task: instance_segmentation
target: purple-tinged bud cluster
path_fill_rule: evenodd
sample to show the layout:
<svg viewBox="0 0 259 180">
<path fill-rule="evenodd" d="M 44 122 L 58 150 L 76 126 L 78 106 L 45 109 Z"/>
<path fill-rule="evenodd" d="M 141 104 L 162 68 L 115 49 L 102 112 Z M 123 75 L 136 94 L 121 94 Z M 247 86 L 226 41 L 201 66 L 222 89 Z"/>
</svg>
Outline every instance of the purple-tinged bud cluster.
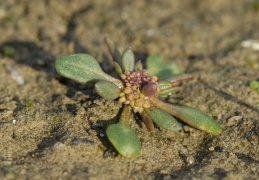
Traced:
<svg viewBox="0 0 259 180">
<path fill-rule="evenodd" d="M 125 73 L 121 75 L 121 78 L 125 85 L 130 85 L 134 86 L 135 85 L 139 87 L 137 88 L 141 88 L 140 89 L 146 85 L 147 84 L 151 82 L 155 82 L 156 83 L 158 79 L 157 76 L 153 76 L 153 77 L 148 76 L 146 70 L 140 70 L 142 71 L 132 72 L 126 71 Z"/>
<path fill-rule="evenodd" d="M 152 77 L 148 76 L 146 70 L 140 70 L 142 71 L 132 72 L 126 71 L 125 73 L 121 75 L 121 78 L 124 84 L 124 88 L 121 93 L 120 95 L 119 102 L 130 105 L 132 108 L 134 112 L 139 112 L 139 113 L 143 112 L 144 108 L 146 108 L 150 107 L 149 97 L 144 95 L 141 91 L 142 88 L 151 83 L 156 84 L 158 80 L 159 79 L 155 76 Z"/>
</svg>

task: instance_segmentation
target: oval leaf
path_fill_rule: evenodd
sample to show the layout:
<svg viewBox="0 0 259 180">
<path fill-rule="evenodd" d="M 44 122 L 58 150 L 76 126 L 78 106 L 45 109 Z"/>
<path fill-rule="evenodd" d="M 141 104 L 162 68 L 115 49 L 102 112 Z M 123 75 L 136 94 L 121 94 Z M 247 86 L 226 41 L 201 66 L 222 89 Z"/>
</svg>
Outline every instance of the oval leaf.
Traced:
<svg viewBox="0 0 259 180">
<path fill-rule="evenodd" d="M 109 100 L 113 100 L 119 97 L 120 92 L 121 92 L 120 88 L 117 87 L 114 83 L 107 81 L 97 81 L 99 82 L 95 83 L 95 89 L 98 94 L 105 99 Z"/>
<path fill-rule="evenodd" d="M 117 151 L 123 156 L 131 158 L 136 156 L 140 153 L 141 149 L 141 144 L 137 136 L 133 130 L 126 124 L 122 123 L 116 123 L 118 124 L 113 124 L 108 127 L 106 131 L 107 136 L 110 141 Z"/>
<path fill-rule="evenodd" d="M 211 134 L 216 135 L 220 134 L 222 131 L 222 129 L 218 123 L 216 122 L 210 117 L 204 113 L 197 109 L 191 107 L 179 106 L 165 103 L 154 98 L 150 99 L 152 104 L 159 108 L 176 117 L 182 120 L 186 123 L 196 128 Z"/>
<path fill-rule="evenodd" d="M 137 62 L 134 67 L 134 70 L 137 71 L 141 71 L 143 69 L 143 65 L 141 61 L 140 60 L 138 61 Z"/>
<path fill-rule="evenodd" d="M 172 105 L 172 111 L 174 111 L 173 115 L 181 119 L 188 124 L 196 128 L 212 134 L 215 135 L 217 135 L 221 133 L 222 131 L 222 129 L 218 123 L 216 122 L 210 117 L 204 113 L 197 109 L 190 107 L 180 106 Z"/>
<path fill-rule="evenodd" d="M 122 55 L 122 66 L 125 71 L 133 71 L 134 67 L 135 61 L 134 55 L 131 49 L 132 48 L 128 48 L 126 49 L 125 49 Z"/>
<path fill-rule="evenodd" d="M 180 71 L 176 64 L 175 63 L 171 63 L 167 64 L 165 63 L 162 56 L 157 55 L 153 55 L 148 57 L 146 62 L 148 74 L 151 75 L 155 75 L 159 77 L 159 79 L 162 79 L 168 76 L 168 74 L 170 74 L 179 73 Z"/>
<path fill-rule="evenodd" d="M 178 123 L 176 119 L 169 114 L 155 107 L 151 107 L 146 109 L 145 108 L 145 113 L 160 127 L 167 129 L 167 130 L 176 131 L 181 129 L 181 125 Z"/>
<path fill-rule="evenodd" d="M 72 54 L 68 55 L 63 55 L 58 57 L 55 63 L 55 67 L 58 73 L 63 76 L 81 83 L 86 83 L 101 80 L 105 80 L 114 82 L 117 86 L 122 87 L 122 83 L 121 81 L 114 78 L 103 72 L 100 66 L 96 60 L 90 55 L 86 54 Z"/>
<path fill-rule="evenodd" d="M 116 62 L 121 65 L 121 55 L 113 41 L 107 36 L 104 38 L 105 44 L 106 44 L 111 55 L 114 62 Z"/>
<path fill-rule="evenodd" d="M 121 66 L 116 62 L 113 63 L 115 71 L 119 76 L 122 74 L 123 74 L 121 67 Z"/>
<path fill-rule="evenodd" d="M 169 81 L 165 81 L 167 80 L 163 81 L 160 81 L 158 84 L 159 90 L 162 91 L 168 89 L 172 87 L 172 83 Z"/>
</svg>

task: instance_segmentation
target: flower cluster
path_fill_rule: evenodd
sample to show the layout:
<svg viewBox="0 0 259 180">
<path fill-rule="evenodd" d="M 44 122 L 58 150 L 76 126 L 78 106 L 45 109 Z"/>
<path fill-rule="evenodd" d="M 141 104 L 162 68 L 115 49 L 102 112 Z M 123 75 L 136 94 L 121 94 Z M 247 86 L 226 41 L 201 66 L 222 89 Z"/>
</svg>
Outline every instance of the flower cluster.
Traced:
<svg viewBox="0 0 259 180">
<path fill-rule="evenodd" d="M 120 94 L 119 102 L 130 105 L 133 110 L 136 114 L 136 112 L 142 113 L 144 109 L 145 108 L 149 108 L 150 106 L 149 97 L 144 95 L 141 91 L 143 87 L 144 87 L 148 84 L 157 84 L 157 80 L 158 80 L 157 76 L 149 77 L 147 74 L 146 70 L 140 70 L 142 71 L 133 72 L 125 71 L 125 73 L 120 76 L 125 86 Z"/>
</svg>

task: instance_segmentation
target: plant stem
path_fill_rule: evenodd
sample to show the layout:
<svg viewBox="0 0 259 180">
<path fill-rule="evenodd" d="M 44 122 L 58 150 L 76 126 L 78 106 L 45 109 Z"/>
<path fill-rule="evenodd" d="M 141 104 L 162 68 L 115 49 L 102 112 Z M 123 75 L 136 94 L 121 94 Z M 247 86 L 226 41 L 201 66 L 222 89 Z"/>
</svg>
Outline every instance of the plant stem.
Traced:
<svg viewBox="0 0 259 180">
<path fill-rule="evenodd" d="M 126 105 L 123 107 L 123 110 L 119 120 L 119 123 L 128 124 L 130 119 L 131 111 L 131 110 L 130 106 Z"/>
<path fill-rule="evenodd" d="M 111 76 L 107 74 L 106 73 L 104 77 L 103 75 L 104 79 L 105 80 L 110 81 L 115 84 L 115 85 L 121 89 L 123 86 L 123 85 L 122 81 Z"/>
</svg>

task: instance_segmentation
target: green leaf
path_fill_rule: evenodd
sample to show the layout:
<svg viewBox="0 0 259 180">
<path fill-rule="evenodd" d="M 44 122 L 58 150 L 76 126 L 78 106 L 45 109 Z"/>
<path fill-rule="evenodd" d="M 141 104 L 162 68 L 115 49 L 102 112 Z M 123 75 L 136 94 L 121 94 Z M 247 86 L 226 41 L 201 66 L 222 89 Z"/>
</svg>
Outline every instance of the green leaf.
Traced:
<svg viewBox="0 0 259 180">
<path fill-rule="evenodd" d="M 119 76 L 124 73 L 122 71 L 122 70 L 120 66 L 117 62 L 115 62 L 113 63 L 115 71 Z"/>
<path fill-rule="evenodd" d="M 114 83 L 107 81 L 97 81 L 99 82 L 95 83 L 95 89 L 98 94 L 105 99 L 109 100 L 113 100 L 119 97 L 119 95 L 121 91 L 121 89 L 117 87 Z"/>
<path fill-rule="evenodd" d="M 107 136 L 110 141 L 117 151 L 123 156 L 131 158 L 136 156 L 140 153 L 141 149 L 141 143 L 138 138 L 134 131 L 128 125 L 124 123 L 116 123 L 118 124 L 113 124 L 108 127 L 106 131 Z"/>
<path fill-rule="evenodd" d="M 113 41 L 107 36 L 104 38 L 104 40 L 107 46 L 111 56 L 112 56 L 113 61 L 116 62 L 121 65 L 121 55 Z"/>
<path fill-rule="evenodd" d="M 253 89 L 257 91 L 258 94 L 259 92 L 259 81 L 251 81 L 249 84 L 249 86 Z"/>
<path fill-rule="evenodd" d="M 4 45 L 3 50 L 4 55 L 9 56 L 14 56 L 15 52 L 15 49 L 13 47 L 9 46 L 5 46 Z"/>
<path fill-rule="evenodd" d="M 155 107 L 151 107 L 146 109 L 145 108 L 145 113 L 160 127 L 167 129 L 167 130 L 176 131 L 181 129 L 181 125 L 178 123 L 176 119 L 169 114 Z"/>
<path fill-rule="evenodd" d="M 126 49 L 125 49 L 122 55 L 122 66 L 125 71 L 133 71 L 134 67 L 135 61 L 134 55 L 131 49 L 132 48 L 128 48 Z"/>
<path fill-rule="evenodd" d="M 180 88 L 178 87 L 171 87 L 173 88 L 166 89 L 162 91 L 158 92 L 154 95 L 157 95 L 155 96 L 159 98 L 166 97 L 178 91 L 179 91 Z"/>
<path fill-rule="evenodd" d="M 152 55 L 147 58 L 147 63 L 146 61 L 147 67 L 147 71 L 149 75 L 155 75 L 159 77 L 159 78 L 163 78 L 168 76 L 170 74 L 179 73 L 180 71 L 176 64 L 175 63 L 171 63 L 169 64 L 164 63 L 163 57 L 158 55 Z"/>
<path fill-rule="evenodd" d="M 55 65 L 57 72 L 63 76 L 81 83 L 96 82 L 94 81 L 103 80 L 110 81 L 114 83 L 119 87 L 123 86 L 121 81 L 112 77 L 107 74 L 103 72 L 100 66 L 96 60 L 90 55 L 86 54 L 71 54 L 69 55 L 63 55 L 58 57 L 55 63 Z"/>
<path fill-rule="evenodd" d="M 175 114 L 176 112 L 177 117 L 181 119 L 188 124 L 196 128 L 212 134 L 217 135 L 221 133 L 222 131 L 222 129 L 218 123 L 216 122 L 210 117 L 204 113 L 197 109 L 190 107 L 181 106 L 171 105 L 174 112 L 174 113 L 171 114 Z"/>
<path fill-rule="evenodd" d="M 216 135 L 220 134 L 222 131 L 222 129 L 218 123 L 216 122 L 210 117 L 204 113 L 197 109 L 191 107 L 179 106 L 165 103 L 154 98 L 152 100 L 151 98 L 151 103 L 157 107 L 178 118 L 182 120 L 186 123 L 196 128 L 211 134 Z"/>
<path fill-rule="evenodd" d="M 141 71 L 143 69 L 143 65 L 141 61 L 140 60 L 138 61 L 137 62 L 134 67 L 134 70 L 137 71 Z"/>
<path fill-rule="evenodd" d="M 163 80 L 165 81 L 159 81 L 158 83 L 158 87 L 160 91 L 163 91 L 172 87 L 173 86 L 171 82 L 169 81 Z"/>
</svg>

